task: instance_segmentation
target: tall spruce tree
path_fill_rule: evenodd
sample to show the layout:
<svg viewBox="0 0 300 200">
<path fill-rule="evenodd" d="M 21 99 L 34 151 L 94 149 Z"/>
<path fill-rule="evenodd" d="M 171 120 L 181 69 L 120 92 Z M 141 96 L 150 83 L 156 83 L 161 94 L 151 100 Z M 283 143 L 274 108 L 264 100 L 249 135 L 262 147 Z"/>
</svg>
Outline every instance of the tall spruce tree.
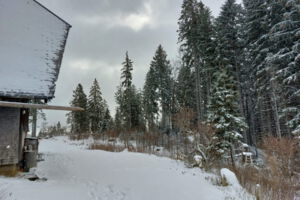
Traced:
<svg viewBox="0 0 300 200">
<path fill-rule="evenodd" d="M 272 99 L 274 112 L 276 123 L 277 136 L 285 135 L 300 134 L 300 109 L 298 101 L 300 95 L 300 91 L 299 87 L 300 79 L 299 73 L 300 69 L 300 39 L 299 35 L 300 27 L 300 9 L 299 11 L 300 1 L 294 0 L 290 1 L 286 0 L 281 1 L 275 0 L 270 3 L 272 19 L 270 28 L 270 41 L 271 45 L 270 52 L 267 57 L 267 69 L 271 76 L 270 84 L 272 91 Z"/>
<path fill-rule="evenodd" d="M 170 62 L 167 58 L 167 54 L 166 53 L 161 45 L 159 45 L 151 62 L 149 72 L 147 73 L 146 80 L 144 87 L 144 99 L 145 99 L 144 103 L 146 114 L 147 119 L 150 127 L 154 122 L 155 117 L 160 109 L 161 116 L 161 127 L 164 129 L 171 129 L 171 118 L 172 92 L 173 92 L 172 87 L 171 67 Z"/>
<path fill-rule="evenodd" d="M 133 97 L 132 91 L 133 93 L 132 86 L 132 77 L 133 63 L 129 57 L 128 54 L 128 52 L 126 52 L 126 54 L 125 61 L 121 64 L 123 64 L 123 67 L 121 71 L 121 81 L 122 79 L 121 86 L 122 98 L 123 104 L 122 102 L 122 107 L 120 107 L 121 112 L 124 120 L 124 123 L 125 127 L 129 129 L 132 128 L 132 95 Z"/>
<path fill-rule="evenodd" d="M 161 124 L 162 128 L 167 129 L 171 128 L 171 120 L 172 88 L 171 67 L 170 62 L 167 58 L 167 55 L 165 51 L 161 45 L 159 45 L 153 58 L 151 65 L 156 71 L 156 75 L 157 75 L 159 97 L 161 106 L 161 113 L 162 119 Z"/>
<path fill-rule="evenodd" d="M 97 80 L 95 78 L 90 89 L 88 100 L 88 108 L 90 127 L 91 131 L 94 133 L 98 132 L 98 133 L 102 131 L 103 125 L 104 122 L 103 122 L 106 109 L 106 107 L 103 97 L 102 99 L 102 94 Z"/>
<path fill-rule="evenodd" d="M 240 66 L 238 60 L 238 58 L 241 52 L 241 45 L 239 44 L 238 35 L 239 30 L 238 25 L 238 21 L 239 12 L 241 11 L 241 7 L 237 4 L 236 4 L 235 0 L 227 0 L 221 9 L 221 12 L 218 18 L 216 19 L 217 41 L 218 44 L 216 50 L 217 56 L 216 61 L 218 66 L 221 66 L 227 69 L 228 73 L 234 78 L 236 92 L 237 91 L 239 92 L 236 94 L 240 96 Z"/>
<path fill-rule="evenodd" d="M 158 106 L 158 96 L 157 92 L 158 84 L 156 80 L 156 74 L 155 70 L 153 66 L 150 66 L 150 68 L 146 75 L 146 78 L 143 90 L 143 103 L 145 118 L 147 123 L 147 127 L 150 129 L 154 129 L 155 127 L 156 122 L 158 114 L 159 109 Z"/>
<path fill-rule="evenodd" d="M 129 57 L 127 51 L 126 54 L 125 61 L 121 64 L 123 64 L 123 67 L 121 71 L 121 85 L 119 86 L 115 95 L 116 101 L 118 105 L 118 108 L 120 112 L 121 119 L 121 123 L 122 127 L 128 130 L 134 128 L 139 128 L 140 126 L 140 122 L 141 122 L 139 118 L 142 116 L 141 105 L 141 99 L 135 87 L 132 83 L 132 77 L 133 63 Z"/>
<path fill-rule="evenodd" d="M 116 110 L 114 121 L 114 129 L 118 131 L 120 131 L 122 128 L 122 118 L 121 113 L 119 108 L 119 106 Z"/>
<path fill-rule="evenodd" d="M 176 84 L 176 96 L 180 107 L 183 108 L 189 108 L 195 110 L 196 110 L 196 104 L 195 85 L 195 75 L 191 70 L 191 68 L 185 65 L 182 65 L 179 71 Z"/>
<path fill-rule="evenodd" d="M 207 113 L 207 107 L 209 99 L 211 88 L 212 78 L 212 74 L 214 63 L 214 41 L 213 43 L 214 32 L 212 24 L 212 18 L 209 10 L 202 2 L 198 2 L 195 0 L 184 0 L 182 5 L 182 9 L 178 24 L 179 24 L 179 41 L 181 45 L 180 49 L 183 55 L 183 64 L 188 67 L 191 68 L 195 78 L 195 88 L 196 100 L 197 116 L 198 120 L 205 120 Z"/>
<path fill-rule="evenodd" d="M 268 12 L 266 0 L 244 0 L 245 14 L 244 28 L 245 32 L 244 40 L 245 40 L 244 53 L 243 70 L 244 74 L 242 80 L 244 82 L 245 102 L 245 107 L 244 112 L 247 122 L 249 126 L 248 135 L 248 142 L 251 144 L 255 144 L 257 139 L 261 138 L 263 132 L 266 132 L 263 124 L 267 124 L 263 120 L 262 106 L 258 103 L 260 98 L 257 88 L 256 79 L 257 81 L 257 73 L 258 67 L 264 60 L 267 54 L 262 50 L 267 48 L 266 34 L 268 31 L 266 20 L 267 12 Z"/>
<path fill-rule="evenodd" d="M 103 132 L 110 130 L 112 127 L 112 118 L 111 116 L 108 108 L 106 108 L 105 113 L 103 118 L 102 129 Z"/>
<path fill-rule="evenodd" d="M 211 100 L 209 105 L 210 111 L 208 117 L 208 122 L 213 126 L 215 130 L 215 134 L 213 138 L 212 144 L 213 148 L 218 154 L 222 155 L 225 153 L 229 153 L 232 159 L 232 163 L 234 164 L 233 153 L 233 147 L 241 142 L 242 137 L 241 133 L 247 128 L 247 126 L 240 114 L 238 104 L 237 93 L 235 84 L 233 76 L 229 73 L 227 68 L 222 68 L 214 73 L 216 82 L 214 82 Z"/>
<path fill-rule="evenodd" d="M 144 130 L 145 123 L 144 120 L 144 115 L 142 103 L 143 101 L 142 93 L 141 91 L 136 89 L 134 85 L 132 87 L 132 94 L 131 109 L 131 121 L 132 127 L 140 130 Z"/>
<path fill-rule="evenodd" d="M 70 104 L 74 107 L 80 107 L 84 109 L 85 110 L 81 112 L 77 112 L 73 111 L 68 114 L 68 122 L 70 123 L 71 127 L 71 132 L 76 134 L 80 134 L 88 132 L 89 128 L 88 114 L 87 109 L 87 97 L 85 93 L 81 84 L 78 84 L 78 85 L 74 91 L 73 92 L 73 98 Z"/>
</svg>

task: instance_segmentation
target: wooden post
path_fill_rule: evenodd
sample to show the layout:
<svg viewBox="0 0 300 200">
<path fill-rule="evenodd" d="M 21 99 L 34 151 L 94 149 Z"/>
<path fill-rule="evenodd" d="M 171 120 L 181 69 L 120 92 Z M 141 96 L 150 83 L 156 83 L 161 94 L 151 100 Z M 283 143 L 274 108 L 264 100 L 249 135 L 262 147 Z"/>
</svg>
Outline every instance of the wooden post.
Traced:
<svg viewBox="0 0 300 200">
<path fill-rule="evenodd" d="M 55 110 L 72 111 L 84 111 L 84 109 L 79 107 L 73 107 L 57 106 L 41 104 L 32 104 L 26 103 L 14 102 L 0 101 L 0 107 L 4 107 L 21 108 L 25 108 L 38 109 Z"/>
<path fill-rule="evenodd" d="M 32 130 L 31 135 L 32 137 L 36 137 L 37 122 L 37 109 L 33 108 L 32 111 Z M 34 102 L 35 104 L 35 101 Z"/>
</svg>

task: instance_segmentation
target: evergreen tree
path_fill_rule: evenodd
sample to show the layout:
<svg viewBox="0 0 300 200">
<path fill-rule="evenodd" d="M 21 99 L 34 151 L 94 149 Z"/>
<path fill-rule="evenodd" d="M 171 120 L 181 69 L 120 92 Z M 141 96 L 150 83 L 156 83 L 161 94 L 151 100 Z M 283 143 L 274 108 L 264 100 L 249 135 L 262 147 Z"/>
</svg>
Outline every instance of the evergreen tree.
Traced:
<svg viewBox="0 0 300 200">
<path fill-rule="evenodd" d="M 121 71 L 121 85 L 119 86 L 115 95 L 116 101 L 118 105 L 118 108 L 120 112 L 121 119 L 121 123 L 122 127 L 128 130 L 134 128 L 139 128 L 140 126 L 140 118 L 142 114 L 141 109 L 141 100 L 137 91 L 132 83 L 132 77 L 133 63 L 129 57 L 127 51 L 126 54 L 125 61 L 121 64 L 123 64 L 123 67 Z"/>
<path fill-rule="evenodd" d="M 230 153 L 232 159 L 232 163 L 234 164 L 233 153 L 233 147 L 241 142 L 242 137 L 241 133 L 245 130 L 247 126 L 239 112 L 238 101 L 235 88 L 234 79 L 227 70 L 225 67 L 215 72 L 216 80 L 213 86 L 213 90 L 210 105 L 209 103 L 210 112 L 208 116 L 208 122 L 214 126 L 215 132 L 212 143 L 213 148 L 218 154 L 222 155 L 225 153 Z"/>
<path fill-rule="evenodd" d="M 159 45 L 151 62 L 149 72 L 147 73 L 146 80 L 144 87 L 144 95 L 145 103 L 144 101 L 145 107 L 146 117 L 151 128 L 153 124 L 156 117 L 160 108 L 161 118 L 162 118 L 161 125 L 163 129 L 169 129 L 171 126 L 171 109 L 173 92 L 172 87 L 171 67 L 166 53 L 161 45 Z M 160 104 L 161 108 L 157 106 Z"/>
<path fill-rule="evenodd" d="M 270 84 L 273 94 L 272 99 L 275 112 L 277 135 L 287 134 L 291 136 L 291 134 L 300 134 L 300 108 L 297 99 L 299 99 L 300 93 L 299 85 L 300 81 L 299 70 L 300 72 L 300 39 L 299 35 L 300 27 L 300 10 L 299 12 L 300 1 L 294 0 L 290 1 L 286 0 L 281 1 L 275 0 L 270 3 L 272 17 L 270 33 L 270 42 L 272 45 L 269 53 L 266 59 L 267 61 L 267 69 L 271 76 Z"/>
<path fill-rule="evenodd" d="M 218 66 L 224 67 L 233 78 L 234 83 L 239 107 L 240 114 L 245 117 L 248 123 L 253 123 L 253 110 L 254 104 L 252 100 L 253 92 L 249 88 L 254 85 L 250 75 L 250 64 L 245 60 L 249 56 L 246 35 L 247 26 L 246 25 L 246 12 L 241 5 L 237 4 L 235 0 L 227 0 L 221 9 L 221 12 L 219 16 L 216 20 L 216 37 L 217 41 L 216 56 L 216 62 Z M 253 127 L 249 126 L 250 129 L 243 131 L 245 141 L 249 143 L 253 145 L 254 141 L 252 136 L 253 132 Z"/>
<path fill-rule="evenodd" d="M 177 76 L 176 91 L 176 96 L 180 107 L 183 108 L 190 108 L 196 110 L 196 104 L 195 85 L 195 79 L 194 75 L 195 75 L 191 70 L 191 68 L 185 65 L 182 65 L 179 71 L 178 78 Z"/>
<path fill-rule="evenodd" d="M 116 109 L 114 124 L 114 128 L 118 131 L 120 131 L 122 128 L 122 118 L 121 113 L 119 108 Z"/>
<path fill-rule="evenodd" d="M 267 124 L 266 119 L 262 119 L 268 115 L 264 115 L 262 111 L 262 105 L 258 103 L 261 96 L 257 90 L 258 84 L 256 84 L 257 76 L 258 66 L 265 66 L 262 64 L 266 56 L 266 51 L 264 51 L 268 45 L 266 40 L 266 34 L 268 30 L 266 21 L 268 9 L 266 0 L 244 0 L 245 14 L 244 28 L 245 32 L 244 38 L 245 42 L 244 49 L 244 54 L 243 66 L 242 70 L 244 74 L 241 80 L 244 82 L 244 86 L 245 90 L 243 90 L 245 95 L 244 106 L 244 114 L 248 123 L 249 127 L 248 134 L 248 142 L 251 144 L 256 143 L 256 139 L 260 138 L 263 132 L 267 132 L 263 125 L 263 124 Z"/>
<path fill-rule="evenodd" d="M 213 41 L 214 33 L 212 23 L 212 18 L 209 9 L 201 2 L 198 3 L 196 0 L 184 0 L 182 5 L 182 9 L 178 24 L 179 24 L 179 41 L 181 45 L 180 49 L 183 55 L 183 65 L 193 69 L 192 72 L 196 74 L 194 75 L 195 79 L 195 90 L 196 98 L 197 118 L 200 120 L 204 120 L 207 113 L 207 106 L 209 99 L 211 88 L 212 78 L 212 74 L 214 63 L 214 52 L 215 46 Z"/>
<path fill-rule="evenodd" d="M 151 63 L 151 65 L 156 71 L 155 75 L 156 73 L 157 77 L 156 78 L 158 82 L 158 94 L 161 106 L 162 123 L 162 127 L 165 129 L 169 129 L 171 124 L 171 116 L 172 90 L 172 86 L 171 69 L 170 62 L 167 58 L 167 54 L 166 53 L 161 45 L 160 44 Z"/>
<path fill-rule="evenodd" d="M 120 104 L 121 105 L 120 109 L 124 122 L 124 124 L 125 128 L 129 129 L 132 128 L 131 120 L 132 116 L 132 95 L 133 97 L 132 90 L 132 77 L 133 63 L 129 57 L 128 54 L 128 52 L 126 52 L 126 54 L 125 61 L 121 64 L 123 64 L 123 67 L 121 71 L 121 80 L 122 80 L 120 89 L 121 95 L 121 99 L 122 97 Z"/>
<path fill-rule="evenodd" d="M 223 6 L 222 5 L 220 16 L 216 19 L 217 39 L 218 44 L 217 47 L 217 60 L 218 66 L 222 66 L 226 68 L 231 75 L 235 78 L 236 83 L 238 79 L 238 71 L 239 67 L 237 61 L 238 53 L 237 51 L 239 48 L 237 21 L 238 12 L 240 9 L 238 5 L 236 4 L 235 0 L 227 0 Z"/>
<path fill-rule="evenodd" d="M 145 115 L 146 120 L 149 128 L 152 129 L 155 127 L 155 124 L 157 117 L 159 109 L 158 106 L 158 96 L 157 92 L 158 84 L 156 80 L 156 74 L 155 70 L 153 66 L 150 66 L 150 68 L 148 72 L 147 73 L 145 82 L 144 87 L 143 93 L 144 97 L 143 100 L 143 104 Z"/>
<path fill-rule="evenodd" d="M 93 133 L 100 132 L 102 131 L 103 120 L 105 113 L 106 106 L 105 105 L 104 99 L 102 98 L 102 94 L 97 80 L 95 79 L 90 89 L 90 91 L 88 101 L 88 110 L 89 114 L 90 128 Z"/>
<path fill-rule="evenodd" d="M 130 88 L 132 84 L 132 77 L 133 63 L 131 59 L 129 58 L 128 53 L 127 51 L 126 54 L 125 61 L 122 63 L 123 67 L 121 71 L 122 71 L 121 75 L 122 83 L 122 87 L 126 88 L 125 89 L 125 90 Z"/>
<path fill-rule="evenodd" d="M 80 134 L 82 133 L 86 133 L 89 129 L 89 125 L 87 107 L 87 98 L 85 93 L 81 84 L 78 84 L 78 85 L 74 91 L 73 92 L 73 98 L 70 104 L 74 107 L 80 107 L 84 109 L 85 110 L 81 112 L 77 112 L 73 111 L 69 113 L 68 118 L 68 122 L 70 123 L 71 127 L 71 132 L 74 133 Z"/>
<path fill-rule="evenodd" d="M 285 85 L 284 76 L 288 77 L 296 67 L 289 68 L 288 66 L 298 66 L 292 64 L 298 53 L 292 53 L 294 44 L 297 44 L 297 37 L 292 37 L 297 34 L 297 30 L 299 30 L 299 24 L 297 18 L 297 14 L 299 17 L 299 10 L 296 5 L 300 2 L 287 0 L 281 1 L 256 0 L 258 1 L 244 1 L 247 17 L 247 37 L 249 41 L 249 56 L 248 60 L 251 60 L 251 79 L 254 79 L 253 83 L 255 91 L 255 102 L 254 115 L 258 116 L 258 120 L 254 120 L 256 131 L 262 137 L 265 133 L 280 136 L 286 134 L 290 135 L 296 125 L 289 126 L 289 121 L 294 118 L 291 116 L 297 116 L 296 105 L 294 100 L 290 101 L 292 94 L 298 89 L 291 89 L 296 87 L 289 85 Z"/>
<path fill-rule="evenodd" d="M 241 81 L 240 83 L 241 75 L 241 66 L 239 60 L 242 51 L 242 47 L 238 38 L 239 30 L 238 18 L 242 9 L 240 5 L 236 4 L 236 0 L 226 0 L 225 4 L 222 6 L 220 15 L 216 20 L 216 30 L 217 42 L 218 44 L 216 50 L 217 55 L 216 61 L 218 66 L 221 66 L 227 69 L 227 70 L 234 79 L 235 87 L 236 92 L 239 97 L 238 99 L 240 106 L 242 101 L 241 98 Z"/>
<path fill-rule="evenodd" d="M 137 90 L 133 85 L 132 89 L 133 91 L 132 90 L 133 97 L 132 95 L 131 112 L 131 121 L 132 127 L 138 129 L 143 130 L 145 125 L 144 118 L 144 114 L 142 106 L 143 99 L 142 96 L 142 92 Z"/>
<path fill-rule="evenodd" d="M 103 132 L 108 131 L 111 127 L 112 129 L 112 120 L 108 107 L 105 112 L 105 114 L 103 118 L 102 129 Z"/>
</svg>

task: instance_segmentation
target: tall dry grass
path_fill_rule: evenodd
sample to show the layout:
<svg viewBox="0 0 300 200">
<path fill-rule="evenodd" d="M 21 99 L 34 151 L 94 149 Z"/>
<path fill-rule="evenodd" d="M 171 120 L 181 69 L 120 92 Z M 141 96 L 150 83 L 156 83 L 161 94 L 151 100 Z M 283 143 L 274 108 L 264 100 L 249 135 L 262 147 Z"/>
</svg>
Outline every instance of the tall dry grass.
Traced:
<svg viewBox="0 0 300 200">
<path fill-rule="evenodd" d="M 299 173 L 297 167 L 300 163 L 297 163 L 297 152 L 299 149 L 299 145 L 297 141 L 289 138 L 282 138 L 268 137 L 263 139 L 261 147 L 265 154 L 265 164 L 264 168 L 260 168 L 253 166 L 238 167 L 235 171 L 242 186 L 245 188 L 251 193 L 256 195 L 257 199 L 270 200 L 294 200 L 296 195 L 297 191 L 300 191 L 300 180 Z"/>
</svg>

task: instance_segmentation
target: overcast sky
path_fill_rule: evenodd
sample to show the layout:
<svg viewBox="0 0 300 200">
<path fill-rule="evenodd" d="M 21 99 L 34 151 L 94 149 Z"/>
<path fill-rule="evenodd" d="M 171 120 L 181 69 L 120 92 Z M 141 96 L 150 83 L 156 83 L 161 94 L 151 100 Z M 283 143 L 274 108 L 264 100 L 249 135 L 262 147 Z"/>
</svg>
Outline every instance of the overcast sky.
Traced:
<svg viewBox="0 0 300 200">
<path fill-rule="evenodd" d="M 69 105 L 72 96 L 72 92 L 78 83 L 82 83 L 87 95 L 94 77 L 98 80 L 104 97 L 107 101 L 112 114 L 114 113 L 115 105 L 114 94 L 117 86 L 120 80 L 120 70 L 127 50 L 134 63 L 133 82 L 138 88 L 142 88 L 144 81 L 145 75 L 149 67 L 150 62 L 158 45 L 162 44 L 166 51 L 171 61 L 176 59 L 178 47 L 177 42 L 177 22 L 180 12 L 182 0 L 38 0 L 44 5 L 72 25 L 68 39 L 63 61 L 56 89 L 55 99 L 50 103 L 56 105 Z M 49 125 L 60 121 L 65 125 L 65 112 L 59 111 L 46 111 L 47 119 Z M 211 9 L 214 16 L 218 15 L 221 6 L 226 0 L 202 0 Z"/>
</svg>

